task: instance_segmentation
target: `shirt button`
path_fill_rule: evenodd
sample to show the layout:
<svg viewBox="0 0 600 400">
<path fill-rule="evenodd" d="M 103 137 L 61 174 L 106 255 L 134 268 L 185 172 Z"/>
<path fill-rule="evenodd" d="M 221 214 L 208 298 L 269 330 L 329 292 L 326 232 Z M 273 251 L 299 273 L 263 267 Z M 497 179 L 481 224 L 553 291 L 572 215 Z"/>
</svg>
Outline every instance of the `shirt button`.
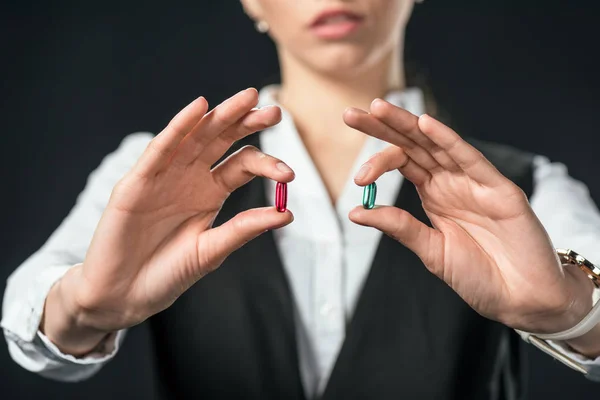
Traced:
<svg viewBox="0 0 600 400">
<path fill-rule="evenodd" d="M 334 308 L 330 303 L 324 303 L 320 308 L 320 314 L 324 317 L 326 317 L 333 313 Z"/>
</svg>

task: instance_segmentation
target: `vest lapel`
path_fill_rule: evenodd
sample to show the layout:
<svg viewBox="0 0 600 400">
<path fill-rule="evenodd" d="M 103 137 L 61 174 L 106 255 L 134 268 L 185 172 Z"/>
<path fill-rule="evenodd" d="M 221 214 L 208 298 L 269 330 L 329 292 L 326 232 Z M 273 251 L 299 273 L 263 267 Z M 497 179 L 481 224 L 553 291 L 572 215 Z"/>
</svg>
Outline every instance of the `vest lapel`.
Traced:
<svg viewBox="0 0 600 400">
<path fill-rule="evenodd" d="M 439 280 L 429 273 L 414 253 L 384 234 L 381 239 L 368 276 L 361 293 L 354 314 L 347 327 L 346 337 L 324 393 L 321 399 L 356 398 L 380 398 L 391 385 L 405 386 L 406 390 L 395 393 L 410 393 L 410 382 L 403 382 L 406 376 L 414 378 L 414 374 L 406 373 L 412 362 L 420 363 L 428 358 L 432 350 L 431 343 L 435 342 L 434 333 L 430 327 L 431 308 L 422 303 L 429 291 L 435 292 L 438 287 L 443 286 Z M 405 180 L 402 186 L 395 205 L 408 211 L 418 219 L 429 225 L 431 224 L 422 209 L 420 199 L 413 184 Z M 389 358 L 397 360 L 397 366 L 388 365 Z M 415 385 L 423 387 L 426 383 L 415 381 Z"/>
<path fill-rule="evenodd" d="M 226 264 L 242 266 L 244 270 L 240 275 L 243 280 L 242 289 L 245 295 L 248 317 L 252 324 L 252 331 L 256 333 L 254 344 L 257 348 L 256 353 L 260 360 L 262 385 L 265 396 L 271 398 L 305 399 L 300 376 L 298 354 L 295 330 L 293 297 L 274 238 L 273 232 L 269 231 L 254 239 L 251 244 L 243 247 L 231 255 Z M 256 178 L 237 193 L 237 199 L 229 199 L 240 205 L 227 208 L 238 211 L 267 205 L 265 181 L 261 178 Z M 260 149 L 259 136 L 256 132 L 238 145 L 252 145 Z M 233 218 L 233 214 L 221 216 L 227 218 Z M 295 397 L 289 397 L 293 392 Z"/>
<path fill-rule="evenodd" d="M 489 383 L 493 376 L 494 360 L 498 353 L 498 343 L 507 330 L 505 326 L 482 317 L 469 307 L 449 286 L 429 272 L 414 253 L 384 234 L 380 242 L 353 316 L 347 325 L 346 337 L 322 398 L 326 400 L 332 399 L 395 398 L 401 393 L 407 399 L 440 399 L 489 398 L 492 388 Z M 523 189 L 529 197 L 532 191 L 532 156 L 506 147 L 473 141 L 477 148 L 503 173 Z M 420 198 L 413 184 L 405 180 L 394 205 L 409 212 L 423 223 L 432 226 L 422 207 Z"/>
<path fill-rule="evenodd" d="M 217 270 L 204 277 L 178 299 L 173 306 L 152 318 L 159 356 L 161 360 L 160 373 L 170 398 L 187 398 L 192 393 L 199 398 L 285 399 L 301 400 L 305 398 L 300 376 L 295 332 L 293 303 L 290 289 L 272 232 L 266 232 L 230 255 Z M 264 180 L 257 178 L 231 194 L 216 219 L 214 226 L 219 226 L 240 212 L 251 208 L 262 207 L 266 204 Z M 236 145 L 233 151 L 245 144 L 258 145 L 258 138 L 255 134 Z"/>
<path fill-rule="evenodd" d="M 304 399 L 304 394 L 300 378 L 298 354 L 295 329 L 293 301 L 289 283 L 275 242 L 273 232 L 269 231 L 257 238 L 251 246 L 247 246 L 232 262 L 244 265 L 246 269 L 243 273 L 243 289 L 246 293 L 249 316 L 258 334 L 256 338 L 257 352 L 262 360 L 261 364 L 264 369 L 262 376 L 264 391 L 270 395 L 275 394 L 275 398 L 291 398 Z M 248 208 L 266 205 L 264 181 L 258 178 L 254 185 L 253 196 L 261 197 L 258 202 L 251 201 Z M 292 392 L 296 397 L 289 397 Z"/>
</svg>

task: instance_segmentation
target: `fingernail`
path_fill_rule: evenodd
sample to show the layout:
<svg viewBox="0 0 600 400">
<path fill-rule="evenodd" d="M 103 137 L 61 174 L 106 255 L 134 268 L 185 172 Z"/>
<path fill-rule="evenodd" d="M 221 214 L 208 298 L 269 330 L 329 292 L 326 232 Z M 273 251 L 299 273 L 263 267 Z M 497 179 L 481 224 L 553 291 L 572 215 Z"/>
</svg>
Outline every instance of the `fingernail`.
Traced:
<svg viewBox="0 0 600 400">
<path fill-rule="evenodd" d="M 379 102 L 382 102 L 383 100 L 379 98 L 376 98 L 372 101 L 371 106 L 372 106 Z"/>
<path fill-rule="evenodd" d="M 246 89 L 241 91 L 237 94 L 243 94 L 251 92 L 256 92 L 258 91 L 254 88 L 248 88 Z"/>
<path fill-rule="evenodd" d="M 348 112 L 354 112 L 360 114 L 368 114 L 367 112 L 361 109 L 354 107 L 348 107 L 347 109 L 346 107 L 345 113 Z"/>
<path fill-rule="evenodd" d="M 361 209 L 356 208 L 356 209 L 351 210 L 348 215 L 349 218 L 360 219 Z"/>
<path fill-rule="evenodd" d="M 276 164 L 276 168 L 282 172 L 287 173 L 293 173 L 293 170 L 283 162 L 280 162 Z"/>
<path fill-rule="evenodd" d="M 368 164 L 364 164 L 359 170 L 355 176 L 354 180 L 360 180 L 364 178 L 368 173 L 371 169 L 371 166 Z"/>
</svg>

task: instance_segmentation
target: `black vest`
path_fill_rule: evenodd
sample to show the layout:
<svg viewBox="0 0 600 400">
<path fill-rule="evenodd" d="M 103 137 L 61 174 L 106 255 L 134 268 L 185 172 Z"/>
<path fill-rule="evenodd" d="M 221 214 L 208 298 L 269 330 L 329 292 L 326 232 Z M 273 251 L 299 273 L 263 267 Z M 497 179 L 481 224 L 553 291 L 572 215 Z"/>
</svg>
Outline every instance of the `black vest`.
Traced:
<svg viewBox="0 0 600 400">
<path fill-rule="evenodd" d="M 428 272 L 418 257 L 399 243 L 383 234 L 352 319 L 347 323 L 346 336 L 322 399 L 510 399 L 518 389 L 518 338 L 505 326 L 481 317 L 443 282 Z M 218 270 L 202 279 L 169 308 L 151 319 L 158 357 L 159 374 L 165 398 L 222 399 L 275 399 L 298 400 L 305 398 L 300 376 L 294 322 L 294 302 L 272 233 L 268 232 L 232 254 Z M 507 147 L 481 143 L 474 143 L 500 171 L 530 195 L 532 188 L 532 156 Z M 240 211 L 266 205 L 264 181 L 257 179 L 230 195 L 214 225 L 219 225 Z M 395 204 L 430 225 L 414 186 L 407 180 L 402 186 Z M 258 133 L 239 144 L 258 144 Z"/>
</svg>

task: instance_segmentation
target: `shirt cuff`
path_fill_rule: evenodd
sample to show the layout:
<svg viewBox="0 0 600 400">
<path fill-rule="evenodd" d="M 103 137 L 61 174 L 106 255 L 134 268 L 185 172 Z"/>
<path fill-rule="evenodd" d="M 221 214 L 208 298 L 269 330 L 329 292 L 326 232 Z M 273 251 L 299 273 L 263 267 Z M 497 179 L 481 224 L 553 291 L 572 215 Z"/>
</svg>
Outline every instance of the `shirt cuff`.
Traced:
<svg viewBox="0 0 600 400">
<path fill-rule="evenodd" d="M 68 382 L 76 382 L 84 380 L 92 376 L 97 372 L 117 353 L 119 346 L 125 335 L 125 330 L 112 334 L 103 341 L 109 353 L 105 354 L 98 351 L 81 358 L 77 358 L 71 355 L 64 354 L 46 337 L 39 332 L 32 341 L 24 341 L 6 329 L 4 332 L 8 343 L 8 349 L 13 360 L 26 369 L 51 379 Z M 111 342 L 115 348 L 110 348 Z"/>
<path fill-rule="evenodd" d="M 42 332 L 38 331 L 36 340 L 33 341 L 39 343 L 39 348 L 47 357 L 59 362 L 66 362 L 80 365 L 103 364 L 113 358 L 117 353 L 125 335 L 126 330 L 119 330 L 121 331 L 111 333 L 104 338 L 91 352 L 81 357 L 76 357 L 72 355 L 61 352 L 56 345 L 47 338 Z"/>
<path fill-rule="evenodd" d="M 9 307 L 5 307 L 4 314 L 0 323 L 8 343 L 9 352 L 14 360 L 26 369 L 40 374 L 49 378 L 65 381 L 77 381 L 88 378 L 101 368 L 106 362 L 115 356 L 125 335 L 125 330 L 109 334 L 90 354 L 80 358 L 62 353 L 44 334 L 39 331 L 39 326 L 48 293 L 54 284 L 70 269 L 73 265 L 56 265 L 47 267 L 33 277 L 22 294 L 15 292 L 10 300 Z"/>
<path fill-rule="evenodd" d="M 11 332 L 22 340 L 29 342 L 33 341 L 36 335 L 44 309 L 46 297 L 52 287 L 65 273 L 71 267 L 62 265 L 60 266 L 53 266 L 46 268 L 32 279 L 33 282 L 28 286 L 26 294 L 20 298 L 13 300 L 14 304 L 7 308 L 0 324 L 4 329 Z"/>
</svg>

